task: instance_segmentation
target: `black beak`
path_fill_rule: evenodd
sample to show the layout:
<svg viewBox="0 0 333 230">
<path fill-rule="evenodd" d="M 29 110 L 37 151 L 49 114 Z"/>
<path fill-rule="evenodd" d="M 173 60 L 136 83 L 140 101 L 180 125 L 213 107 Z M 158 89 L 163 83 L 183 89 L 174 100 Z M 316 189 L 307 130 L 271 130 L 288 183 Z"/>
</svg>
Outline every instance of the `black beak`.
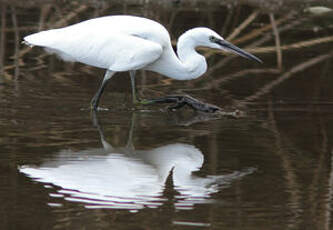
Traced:
<svg viewBox="0 0 333 230">
<path fill-rule="evenodd" d="M 259 63 L 263 63 L 264 62 L 255 56 L 245 51 L 230 43 L 224 40 L 221 40 L 219 39 L 215 42 L 218 44 L 223 48 L 241 56 L 248 59 L 253 60 Z"/>
</svg>

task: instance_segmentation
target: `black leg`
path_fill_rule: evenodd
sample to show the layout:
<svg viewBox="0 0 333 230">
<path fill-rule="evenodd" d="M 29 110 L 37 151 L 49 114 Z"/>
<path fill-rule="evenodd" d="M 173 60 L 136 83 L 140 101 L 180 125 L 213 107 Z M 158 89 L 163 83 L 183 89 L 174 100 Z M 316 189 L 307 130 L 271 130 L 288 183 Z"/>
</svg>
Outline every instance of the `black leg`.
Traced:
<svg viewBox="0 0 333 230">
<path fill-rule="evenodd" d="M 107 70 L 105 74 L 102 82 L 98 90 L 94 96 L 91 101 L 91 109 L 95 110 L 95 112 L 98 108 L 99 103 L 100 99 L 101 96 L 109 79 L 113 76 L 115 72 L 114 72 Z"/>
</svg>

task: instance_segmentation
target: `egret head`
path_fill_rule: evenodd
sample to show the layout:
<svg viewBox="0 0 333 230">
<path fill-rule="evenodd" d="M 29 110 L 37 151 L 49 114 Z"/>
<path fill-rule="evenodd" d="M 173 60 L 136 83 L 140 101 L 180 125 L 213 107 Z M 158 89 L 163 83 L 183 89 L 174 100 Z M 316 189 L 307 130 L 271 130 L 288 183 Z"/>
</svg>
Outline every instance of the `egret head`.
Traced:
<svg viewBox="0 0 333 230">
<path fill-rule="evenodd" d="M 234 53 L 243 57 L 249 59 L 262 63 L 260 59 L 253 55 L 245 51 L 230 43 L 225 40 L 218 34 L 214 31 L 208 28 L 203 27 L 199 27 L 199 28 L 192 29 L 193 35 L 195 36 L 193 36 L 198 46 L 202 46 L 221 50 Z"/>
</svg>

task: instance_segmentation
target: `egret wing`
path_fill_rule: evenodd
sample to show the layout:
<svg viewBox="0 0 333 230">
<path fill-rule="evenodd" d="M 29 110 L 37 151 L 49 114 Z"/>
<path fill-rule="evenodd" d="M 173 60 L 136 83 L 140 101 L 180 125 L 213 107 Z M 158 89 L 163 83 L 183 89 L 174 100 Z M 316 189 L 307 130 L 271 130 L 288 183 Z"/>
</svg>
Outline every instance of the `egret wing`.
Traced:
<svg viewBox="0 0 333 230">
<path fill-rule="evenodd" d="M 100 29 L 90 30 L 83 30 L 78 27 L 73 27 L 51 30 L 42 32 L 25 37 L 25 40 L 30 44 L 44 47 L 47 51 L 58 54 L 63 59 L 67 61 L 76 61 L 90 65 L 115 71 L 123 71 L 139 69 L 155 61 L 161 56 L 163 49 L 159 43 L 151 41 L 138 35 L 128 34 L 113 30 L 109 31 Z"/>
<path fill-rule="evenodd" d="M 85 44 L 85 48 L 71 52 L 72 56 L 74 54 L 77 61 L 91 65 L 116 71 L 125 71 L 139 69 L 151 63 L 152 63 L 160 57 L 163 49 L 159 44 L 136 36 L 124 34 L 114 34 L 108 38 L 100 39 L 98 37 Z"/>
</svg>

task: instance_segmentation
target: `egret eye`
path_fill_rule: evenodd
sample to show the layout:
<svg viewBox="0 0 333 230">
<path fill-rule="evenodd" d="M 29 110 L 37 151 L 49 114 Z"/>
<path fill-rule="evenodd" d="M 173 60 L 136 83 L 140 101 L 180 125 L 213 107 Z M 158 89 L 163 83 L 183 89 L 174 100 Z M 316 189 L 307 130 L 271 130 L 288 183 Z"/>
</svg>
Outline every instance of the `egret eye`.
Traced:
<svg viewBox="0 0 333 230">
<path fill-rule="evenodd" d="M 215 42 L 216 40 L 217 39 L 213 36 L 209 36 L 209 40 L 212 42 Z"/>
</svg>

